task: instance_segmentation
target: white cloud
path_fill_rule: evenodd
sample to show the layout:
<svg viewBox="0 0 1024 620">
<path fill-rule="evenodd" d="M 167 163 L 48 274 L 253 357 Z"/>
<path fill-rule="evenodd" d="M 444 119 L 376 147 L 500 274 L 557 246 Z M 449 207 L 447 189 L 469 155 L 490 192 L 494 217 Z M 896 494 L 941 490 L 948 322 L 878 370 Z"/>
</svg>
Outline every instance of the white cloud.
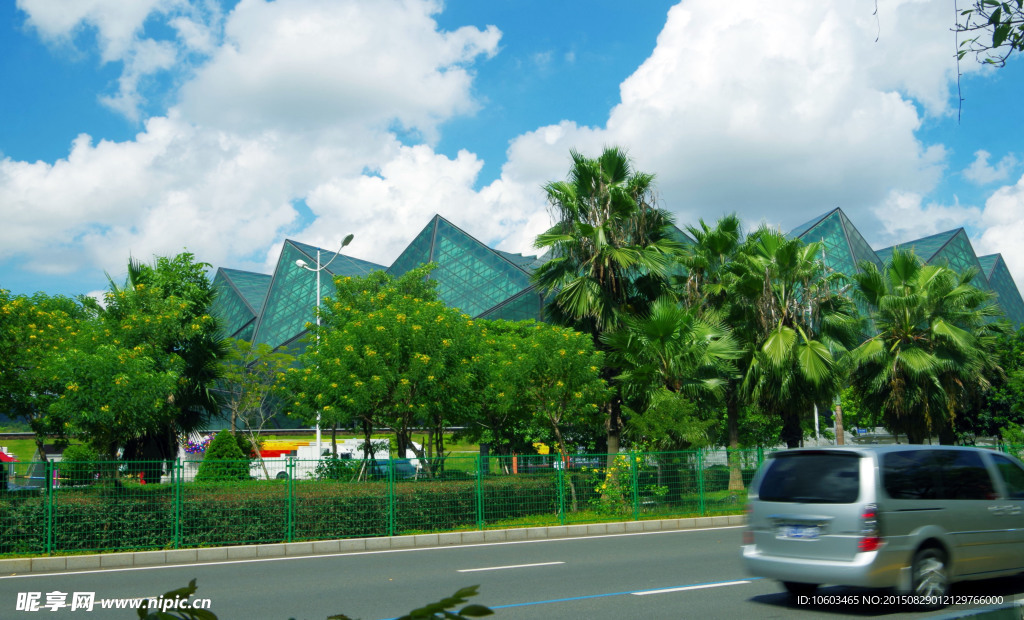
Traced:
<svg viewBox="0 0 1024 620">
<path fill-rule="evenodd" d="M 717 0 L 688 0 L 672 9 L 650 57 L 620 86 L 621 98 L 603 126 L 582 126 L 570 119 L 513 137 L 499 179 L 474 191 L 482 162 L 472 152 L 446 158 L 429 147 L 446 119 L 475 111 L 474 66 L 497 52 L 501 33 L 494 27 L 440 31 L 434 17 L 442 5 L 428 0 L 242 0 L 226 17 L 202 12 L 183 1 L 141 2 L 118 14 L 121 0 L 66 2 L 64 14 L 40 0 L 18 0 L 42 37 L 71 40 L 80 28 L 96 28 L 104 60 L 125 62 L 119 90 L 107 100 L 128 115 L 142 105 L 146 77 L 192 57 L 175 105 L 165 116 L 150 118 L 135 139 L 117 143 L 78 138 L 67 158 L 50 164 L 0 160 L 0 196 L 5 226 L 0 232 L 0 257 L 33 255 L 35 268 L 56 271 L 92 265 L 116 271 L 129 253 L 141 258 L 188 248 L 208 263 L 266 270 L 285 236 L 331 248 L 349 231 L 357 236 L 345 253 L 388 264 L 436 212 L 502 250 L 529 252 L 533 237 L 549 225 L 541 184 L 566 175 L 571 147 L 591 155 L 612 144 L 629 148 L 639 169 L 656 173 L 662 203 L 683 225 L 737 210 L 751 226 L 768 213 L 785 229 L 837 205 L 843 207 L 869 239 L 921 236 L 979 220 L 979 209 L 923 200 L 946 169 L 946 148 L 922 143 L 915 135 L 924 118 L 950 114 L 950 80 L 955 73 L 947 7 L 934 1 L 892 0 L 880 4 L 877 24 L 873 2 L 792 1 L 782 4 L 740 0 L 725 12 Z M 177 34 L 173 44 L 143 38 L 141 24 L 157 15 Z M 985 220 L 1007 210 L 998 191 L 984 211 Z M 303 221 L 295 204 L 304 199 L 311 221 Z M 1019 208 L 1021 192 L 1006 190 L 1007 199 Z"/>
<path fill-rule="evenodd" d="M 925 202 L 921 193 L 894 191 L 873 211 L 883 226 L 882 234 L 876 236 L 874 247 L 878 248 L 916 239 L 957 228 L 976 225 L 981 219 L 981 209 L 973 206 L 963 206 L 958 203 L 953 205 L 942 205 L 931 202 Z"/>
<path fill-rule="evenodd" d="M 471 190 L 482 162 L 467 152 L 450 161 L 425 146 L 403 147 L 393 129 L 397 126 L 430 135 L 441 121 L 474 109 L 471 63 L 496 52 L 498 29 L 461 28 L 443 33 L 432 18 L 440 4 L 419 0 L 338 2 L 322 0 L 243 0 L 226 19 L 226 41 L 184 86 L 181 103 L 163 116 L 149 118 L 136 138 L 119 143 L 78 137 L 66 158 L 52 163 L 0 159 L 0 204 L 5 225 L 0 232 L 0 258 L 32 257 L 29 268 L 40 272 L 67 273 L 92 266 L 118 273 L 129 254 L 143 259 L 188 249 L 208 263 L 264 269 L 261 258 L 286 236 L 333 245 L 328 226 L 357 224 L 356 233 L 376 253 L 408 241 L 436 210 L 459 224 L 476 223 L 473 232 L 499 243 L 520 222 L 497 188 L 486 201 Z M 111 5 L 95 1 L 64 17 L 30 1 L 23 5 L 36 29 L 45 37 L 73 39 L 77 28 L 94 27 L 105 42 L 104 55 L 124 60 L 121 89 L 107 101 L 129 115 L 140 104 L 139 82 L 189 52 L 203 53 L 216 38 L 203 20 L 186 19 L 175 3 L 150 4 L 115 21 Z M 163 14 L 178 33 L 181 48 L 139 37 L 141 20 Z M 306 198 L 318 225 L 302 231 L 295 203 Z M 492 204 L 509 211 L 508 217 L 493 215 Z"/>
<path fill-rule="evenodd" d="M 1016 158 L 1011 154 L 1006 155 L 993 167 L 987 162 L 992 155 L 987 151 L 979 150 L 975 152 L 975 159 L 970 166 L 962 172 L 963 176 L 972 182 L 979 185 L 985 185 L 993 182 L 1006 180 L 1017 164 Z"/>
<path fill-rule="evenodd" d="M 1024 175 L 1015 184 L 1002 187 L 993 193 L 986 202 L 981 221 L 984 229 L 979 239 L 974 242 L 979 254 L 1001 253 L 1006 261 L 1010 272 L 1014 275 L 1018 289 L 1024 293 L 1024 246 L 1021 242 L 1024 237 Z"/>
<path fill-rule="evenodd" d="M 190 56 L 207 54 L 213 47 L 212 40 L 222 18 L 218 4 L 207 2 L 194 4 L 185 0 L 17 0 L 17 6 L 27 15 L 27 22 L 46 40 L 59 46 L 74 47 L 76 38 L 85 31 L 94 31 L 102 63 L 123 63 L 116 94 L 99 96 L 100 102 L 133 121 L 139 120 L 141 107 L 146 102 L 139 86 L 147 77 L 176 68 L 186 73 Z M 144 36 L 145 24 L 149 18 L 165 18 L 178 35 L 177 40 L 158 40 Z"/>
<path fill-rule="evenodd" d="M 473 75 L 467 66 L 478 57 L 495 54 L 501 33 L 493 26 L 483 30 L 467 27 L 441 33 L 431 15 L 440 8 L 433 2 L 381 2 L 374 0 L 339 2 L 320 0 L 281 0 L 271 3 L 255 0 L 238 4 L 225 26 L 225 44 L 181 91 L 183 113 L 198 123 L 240 131 L 261 131 L 271 127 L 287 131 L 322 130 L 326 127 L 372 126 L 383 129 L 394 123 L 433 139 L 438 122 L 476 108 L 470 90 Z"/>
<path fill-rule="evenodd" d="M 724 12 L 715 0 L 692 0 L 673 7 L 653 53 L 621 86 L 621 98 L 604 127 L 578 127 L 570 120 L 517 137 L 510 148 L 508 166 L 532 170 L 535 183 L 565 174 L 570 147 L 595 155 L 606 144 L 628 147 L 639 169 L 656 173 L 662 201 L 684 224 L 737 211 L 750 222 L 771 213 L 784 229 L 839 205 L 861 224 L 894 191 L 925 193 L 934 187 L 942 172 L 947 152 L 942 145 L 923 145 L 915 135 L 923 119 L 911 96 L 917 98 L 928 114 L 941 115 L 949 112 L 949 78 L 955 70 L 948 38 L 948 12 L 937 3 L 889 2 L 879 4 L 882 36 L 877 44 L 873 3 L 789 2 L 785 3 L 741 2 Z"/>
</svg>

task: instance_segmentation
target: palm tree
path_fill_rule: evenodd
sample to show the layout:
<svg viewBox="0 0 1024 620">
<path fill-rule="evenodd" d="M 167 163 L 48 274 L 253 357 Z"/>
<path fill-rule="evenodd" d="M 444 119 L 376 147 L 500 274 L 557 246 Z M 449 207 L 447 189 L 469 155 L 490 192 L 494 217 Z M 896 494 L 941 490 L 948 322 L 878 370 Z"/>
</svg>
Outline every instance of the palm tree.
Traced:
<svg viewBox="0 0 1024 620">
<path fill-rule="evenodd" d="M 665 389 L 698 403 L 714 402 L 721 398 L 728 377 L 737 372 L 733 361 L 741 355 L 729 329 L 720 322 L 699 317 L 696 310 L 683 307 L 671 297 L 664 296 L 656 300 L 647 314 L 639 317 L 626 317 L 619 331 L 602 333 L 601 340 L 608 348 L 612 364 L 623 371 L 619 374 L 624 399 L 641 409 L 650 404 L 654 394 Z"/>
<path fill-rule="evenodd" d="M 1005 330 L 1004 324 L 991 321 L 999 312 L 992 295 L 970 285 L 977 272 L 971 269 L 960 275 L 943 265 L 925 265 L 913 252 L 896 249 L 882 273 L 874 264 L 861 264 L 862 272 L 854 276 L 856 294 L 870 309 L 878 333 L 853 350 L 854 371 L 852 380 L 866 407 L 880 411 L 886 428 L 906 435 L 910 443 L 920 443 L 937 431 L 943 443 L 951 441 L 953 418 L 964 409 L 964 402 L 988 386 L 986 377 L 1000 374 L 995 355 L 989 355 L 997 335 Z"/>
<path fill-rule="evenodd" d="M 600 334 L 617 329 L 625 316 L 640 314 L 668 287 L 667 273 L 680 246 L 667 235 L 672 219 L 668 213 L 653 206 L 653 175 L 634 171 L 625 152 L 617 148 L 606 148 L 598 158 L 588 158 L 575 151 L 570 152 L 573 163 L 568 180 L 548 183 L 545 188 L 555 222 L 549 230 L 536 238 L 536 248 L 550 250 L 553 258 L 536 270 L 534 280 L 539 289 L 551 295 L 546 311 L 554 321 L 591 334 L 597 346 L 601 346 Z M 620 399 L 613 399 L 608 408 L 607 449 L 610 455 L 619 452 Z M 611 379 L 612 372 L 606 369 L 606 379 Z"/>
<path fill-rule="evenodd" d="M 685 248 L 681 261 L 687 271 L 680 285 L 681 295 L 689 307 L 695 308 L 703 315 L 712 317 L 716 321 L 734 314 L 742 315 L 733 311 L 731 289 L 734 278 L 731 271 L 742 241 L 742 228 L 740 219 L 734 213 L 719 219 L 712 229 L 701 219 L 698 226 L 689 226 L 686 230 L 696 242 Z M 727 377 L 722 400 L 726 409 L 727 449 L 730 468 L 729 491 L 742 491 L 744 487 L 741 465 L 738 455 L 739 443 L 739 421 L 742 397 L 740 389 L 742 376 L 736 372 Z M 732 335 L 745 353 L 744 358 L 749 358 L 752 351 L 750 330 L 745 330 L 743 320 L 734 321 Z M 750 364 L 739 362 L 745 368 Z"/>
<path fill-rule="evenodd" d="M 841 355 L 860 342 L 861 327 L 854 304 L 843 295 L 843 274 L 827 272 L 820 258 L 824 249 L 820 242 L 805 245 L 800 239 L 789 239 L 777 230 L 761 227 L 746 239 L 733 266 L 735 280 L 732 289 L 737 298 L 732 307 L 733 325 L 740 325 L 752 347 L 742 386 L 747 398 L 765 413 L 783 421 L 782 438 L 790 448 L 797 446 L 802 438 L 800 415 L 819 403 L 831 402 L 844 375 L 838 363 Z"/>
</svg>

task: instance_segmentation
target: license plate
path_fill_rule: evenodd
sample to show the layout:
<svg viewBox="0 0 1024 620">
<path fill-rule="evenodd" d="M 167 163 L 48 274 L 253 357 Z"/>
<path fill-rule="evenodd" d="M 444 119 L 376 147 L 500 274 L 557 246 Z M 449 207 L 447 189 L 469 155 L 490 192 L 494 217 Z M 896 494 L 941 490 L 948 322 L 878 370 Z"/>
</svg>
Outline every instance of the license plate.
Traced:
<svg viewBox="0 0 1024 620">
<path fill-rule="evenodd" d="M 820 531 L 819 526 L 792 524 L 788 524 L 779 526 L 779 537 L 787 539 L 813 540 L 818 538 Z"/>
</svg>

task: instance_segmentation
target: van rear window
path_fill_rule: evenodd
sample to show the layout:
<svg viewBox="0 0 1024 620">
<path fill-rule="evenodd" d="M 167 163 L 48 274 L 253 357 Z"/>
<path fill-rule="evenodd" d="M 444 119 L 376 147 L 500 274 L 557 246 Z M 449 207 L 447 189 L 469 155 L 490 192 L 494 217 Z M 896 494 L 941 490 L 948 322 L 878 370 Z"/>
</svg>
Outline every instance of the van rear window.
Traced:
<svg viewBox="0 0 1024 620">
<path fill-rule="evenodd" d="M 759 500 L 774 502 L 844 504 L 856 502 L 859 495 L 859 456 L 853 453 L 835 452 L 796 452 L 779 455 L 772 459 L 762 478 L 758 492 Z"/>
</svg>

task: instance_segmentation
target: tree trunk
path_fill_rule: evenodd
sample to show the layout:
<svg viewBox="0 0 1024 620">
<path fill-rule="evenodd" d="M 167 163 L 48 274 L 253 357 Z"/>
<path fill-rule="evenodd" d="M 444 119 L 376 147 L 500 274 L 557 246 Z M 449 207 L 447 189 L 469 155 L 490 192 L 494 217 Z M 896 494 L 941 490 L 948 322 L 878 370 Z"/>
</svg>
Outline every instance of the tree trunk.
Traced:
<svg viewBox="0 0 1024 620">
<path fill-rule="evenodd" d="M 803 434 L 798 413 L 789 411 L 782 414 L 783 422 L 783 427 L 781 433 L 781 438 L 787 445 L 790 449 L 799 447 Z"/>
<path fill-rule="evenodd" d="M 728 445 L 728 460 L 730 473 L 728 487 L 728 491 L 743 491 L 745 487 L 742 477 L 742 468 L 739 451 L 739 433 L 738 428 L 739 404 L 734 397 L 729 397 L 726 404 L 727 408 Z"/>
<path fill-rule="evenodd" d="M 842 416 L 842 410 L 840 405 L 836 405 L 834 413 L 836 440 L 836 445 L 844 445 L 845 443 L 844 430 Z"/>
<path fill-rule="evenodd" d="M 614 465 L 614 459 L 620 449 L 621 423 L 621 400 L 616 396 L 606 406 L 608 412 L 608 416 L 606 422 L 607 438 L 607 442 L 606 468 L 611 469 Z"/>
</svg>

